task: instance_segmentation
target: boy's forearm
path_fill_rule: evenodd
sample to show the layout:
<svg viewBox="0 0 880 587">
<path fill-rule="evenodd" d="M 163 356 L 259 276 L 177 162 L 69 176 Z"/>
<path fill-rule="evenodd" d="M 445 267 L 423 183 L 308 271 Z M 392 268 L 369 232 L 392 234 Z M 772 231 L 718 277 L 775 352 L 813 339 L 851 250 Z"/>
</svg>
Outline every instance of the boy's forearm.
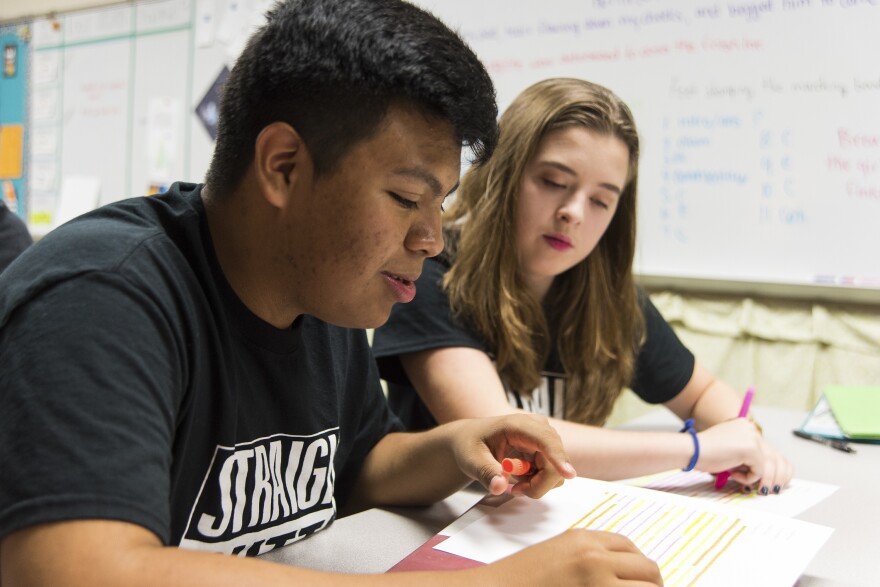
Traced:
<svg viewBox="0 0 880 587">
<path fill-rule="evenodd" d="M 445 498 L 466 485 L 471 480 L 460 470 L 452 448 L 452 437 L 461 426 L 461 422 L 453 422 L 424 432 L 412 433 L 395 433 L 387 435 L 376 445 L 365 460 L 351 504 L 355 510 L 382 505 L 390 506 L 429 505 Z"/>
<path fill-rule="evenodd" d="M 419 573 L 417 578 L 409 573 L 375 574 L 356 575 L 316 571 L 249 557 L 240 557 L 162 546 L 153 534 L 143 528 L 126 523 L 97 520 L 80 520 L 39 526 L 20 531 L 4 539 L 0 546 L 0 566 L 3 585 L 26 585 L 36 587 L 99 587 L 117 585 L 144 587 L 159 585 L 166 587 L 186 586 L 235 587 L 250 585 L 286 587 L 305 584 L 319 587 L 374 586 L 410 585 L 417 579 L 419 584 L 424 586 L 459 584 L 454 579 L 465 578 L 447 576 L 440 573 Z M 339 556 L 361 556 L 356 551 Z"/>
</svg>

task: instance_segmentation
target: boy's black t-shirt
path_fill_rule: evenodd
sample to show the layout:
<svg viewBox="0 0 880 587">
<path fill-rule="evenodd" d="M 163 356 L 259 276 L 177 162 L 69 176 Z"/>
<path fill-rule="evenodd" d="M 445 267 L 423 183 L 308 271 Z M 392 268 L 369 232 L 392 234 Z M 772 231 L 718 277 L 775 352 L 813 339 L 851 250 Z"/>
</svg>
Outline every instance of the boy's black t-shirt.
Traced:
<svg viewBox="0 0 880 587">
<path fill-rule="evenodd" d="M 117 519 L 141 525 L 156 533 L 165 544 L 251 555 L 293 542 L 327 526 L 350 495 L 366 455 L 385 434 L 401 427 L 386 405 L 364 331 L 337 328 L 305 315 L 288 330 L 278 330 L 251 313 L 228 286 L 215 257 L 198 185 L 177 183 L 164 195 L 122 201 L 97 210 L 56 229 L 26 252 L 0 279 L 0 472 L 0 537 L 38 523 L 71 519 Z"/>
<path fill-rule="evenodd" d="M 417 296 L 408 304 L 395 306 L 387 323 L 374 332 L 372 348 L 382 378 L 387 381 L 390 406 L 410 430 L 418 430 L 433 427 L 437 423 L 412 386 L 399 360 L 400 355 L 433 349 L 455 347 L 474 348 L 493 356 L 492 350 L 473 332 L 452 315 L 446 295 L 442 288 L 442 280 L 449 266 L 445 258 L 427 259 L 417 285 Z M 646 341 L 639 351 L 632 390 L 648 403 L 661 403 L 671 400 L 684 388 L 692 376 L 695 362 L 693 354 L 684 346 L 647 296 L 639 292 L 646 325 Z M 554 347 L 543 370 L 541 386 L 530 393 L 507 389 L 507 397 L 512 406 L 562 419 L 564 415 L 566 375 Z"/>
<path fill-rule="evenodd" d="M 32 244 L 33 240 L 25 223 L 0 200 L 0 273 L 23 251 Z"/>
</svg>

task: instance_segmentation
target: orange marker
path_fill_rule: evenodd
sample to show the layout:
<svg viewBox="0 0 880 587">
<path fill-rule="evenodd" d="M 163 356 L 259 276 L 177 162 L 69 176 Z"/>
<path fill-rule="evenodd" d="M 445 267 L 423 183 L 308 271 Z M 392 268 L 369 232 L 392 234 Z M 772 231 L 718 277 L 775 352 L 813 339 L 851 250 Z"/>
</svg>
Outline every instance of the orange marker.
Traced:
<svg viewBox="0 0 880 587">
<path fill-rule="evenodd" d="M 520 476 L 528 474 L 532 468 L 533 463 L 529 461 L 517 458 L 504 458 L 502 461 L 502 468 L 504 472 L 516 476 Z"/>
</svg>

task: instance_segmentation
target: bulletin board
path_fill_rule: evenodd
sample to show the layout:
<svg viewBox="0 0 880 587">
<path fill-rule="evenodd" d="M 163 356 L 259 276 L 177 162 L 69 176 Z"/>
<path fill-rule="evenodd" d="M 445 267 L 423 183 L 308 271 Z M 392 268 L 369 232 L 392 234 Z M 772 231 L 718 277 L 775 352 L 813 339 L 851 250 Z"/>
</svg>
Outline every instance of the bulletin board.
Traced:
<svg viewBox="0 0 880 587">
<path fill-rule="evenodd" d="M 183 0 L 156 0 L 113 5 L 40 18 L 31 23 L 30 128 L 29 171 L 30 223 L 35 232 L 47 231 L 59 223 L 59 206 L 71 205 L 78 211 L 121 199 L 163 191 L 172 181 L 203 181 L 213 149 L 220 86 L 251 31 L 262 22 L 269 3 L 257 1 Z"/>
<path fill-rule="evenodd" d="M 0 197 L 8 208 L 23 218 L 26 214 L 26 167 L 24 163 L 26 150 L 26 131 L 27 45 L 20 27 L 16 26 L 0 27 L 0 89 Z"/>
</svg>

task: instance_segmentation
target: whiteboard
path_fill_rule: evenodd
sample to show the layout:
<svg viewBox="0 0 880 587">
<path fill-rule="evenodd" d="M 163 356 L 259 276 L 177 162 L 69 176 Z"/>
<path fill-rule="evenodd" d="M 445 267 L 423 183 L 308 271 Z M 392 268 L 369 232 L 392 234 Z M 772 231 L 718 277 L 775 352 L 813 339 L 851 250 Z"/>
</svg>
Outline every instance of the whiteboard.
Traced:
<svg viewBox="0 0 880 587">
<path fill-rule="evenodd" d="M 422 0 L 421 4 L 458 29 L 487 66 L 496 84 L 501 110 L 526 86 L 548 77 L 581 77 L 610 87 L 633 109 L 642 140 L 639 192 L 639 229 L 636 268 L 645 282 L 656 285 L 688 285 L 705 289 L 848 297 L 846 290 L 857 289 L 855 299 L 880 303 L 880 2 L 849 0 L 779 0 L 722 2 L 683 0 L 552 0 L 512 3 L 499 0 Z"/>
<path fill-rule="evenodd" d="M 875 0 L 728 0 L 545 0 L 541 3 L 494 0 L 417 0 L 461 33 L 484 62 L 496 83 L 501 110 L 526 86 L 546 77 L 579 77 L 607 85 L 632 107 L 642 138 L 637 269 L 644 283 L 736 292 L 748 291 L 880 301 L 880 3 Z M 94 174 L 101 179 L 101 203 L 144 193 L 152 185 L 175 180 L 202 181 L 210 161 L 214 142 L 196 110 L 224 67 L 231 67 L 249 33 L 262 22 L 268 0 L 158 0 L 69 13 L 32 23 L 30 200 L 31 210 L 50 209 L 65 176 Z"/>
</svg>

